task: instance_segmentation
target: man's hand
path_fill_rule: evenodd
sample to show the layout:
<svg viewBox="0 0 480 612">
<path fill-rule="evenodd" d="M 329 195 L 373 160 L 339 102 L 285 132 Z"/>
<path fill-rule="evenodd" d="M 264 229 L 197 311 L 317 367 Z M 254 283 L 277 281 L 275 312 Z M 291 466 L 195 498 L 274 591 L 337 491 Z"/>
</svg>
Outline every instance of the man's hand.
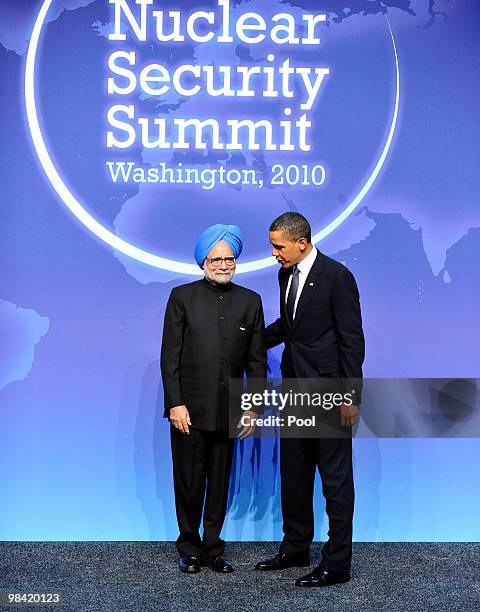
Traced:
<svg viewBox="0 0 480 612">
<path fill-rule="evenodd" d="M 237 429 L 243 428 L 241 432 L 239 433 L 238 438 L 243 439 L 249 436 L 254 432 L 256 425 L 256 420 L 258 415 L 253 411 L 244 411 L 240 420 L 237 426 Z"/>
<path fill-rule="evenodd" d="M 358 420 L 358 407 L 354 405 L 347 405 L 343 404 L 340 406 L 341 418 L 341 425 L 345 427 L 352 427 Z"/>
<path fill-rule="evenodd" d="M 185 434 L 189 434 L 189 426 L 191 423 L 188 411 L 185 405 L 180 405 L 170 409 L 170 420 L 173 426 L 180 431 Z"/>
</svg>

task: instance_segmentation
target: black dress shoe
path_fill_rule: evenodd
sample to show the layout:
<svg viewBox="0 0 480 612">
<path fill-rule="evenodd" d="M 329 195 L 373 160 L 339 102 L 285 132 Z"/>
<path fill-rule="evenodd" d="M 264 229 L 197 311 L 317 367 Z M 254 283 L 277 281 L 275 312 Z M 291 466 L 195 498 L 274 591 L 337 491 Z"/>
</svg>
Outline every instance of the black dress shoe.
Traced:
<svg viewBox="0 0 480 612">
<path fill-rule="evenodd" d="M 321 565 L 319 565 L 310 573 L 296 580 L 295 586 L 306 587 L 327 587 L 336 584 L 348 582 L 350 579 L 350 573 L 342 573 L 333 571 L 326 568 Z"/>
<path fill-rule="evenodd" d="M 179 568 L 182 573 L 198 573 L 200 570 L 200 564 L 199 559 L 195 556 L 190 556 L 186 557 L 181 557 L 179 561 Z"/>
<path fill-rule="evenodd" d="M 309 552 L 307 550 L 306 552 L 294 555 L 288 555 L 284 553 L 279 553 L 274 557 L 260 562 L 256 564 L 255 569 L 263 571 L 271 571 L 280 570 L 292 567 L 308 567 L 310 564 Z"/>
<path fill-rule="evenodd" d="M 208 566 L 212 571 L 222 573 L 230 573 L 234 571 L 233 566 L 226 560 L 221 556 L 219 555 L 215 557 L 211 557 L 208 561 Z"/>
</svg>

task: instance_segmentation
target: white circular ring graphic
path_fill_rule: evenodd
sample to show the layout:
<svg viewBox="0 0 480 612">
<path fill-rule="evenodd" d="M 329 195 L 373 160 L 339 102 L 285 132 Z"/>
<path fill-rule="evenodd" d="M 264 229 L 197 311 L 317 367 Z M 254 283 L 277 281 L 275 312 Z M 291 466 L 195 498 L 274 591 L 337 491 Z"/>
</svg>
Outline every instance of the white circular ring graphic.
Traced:
<svg viewBox="0 0 480 612">
<path fill-rule="evenodd" d="M 147 265 L 177 273 L 197 276 L 202 273 L 196 265 L 176 261 L 158 256 L 135 246 L 124 240 L 106 228 L 90 214 L 83 207 L 66 186 L 54 165 L 46 147 L 40 128 L 37 114 L 34 83 L 35 79 L 35 64 L 40 35 L 49 8 L 54 0 L 44 0 L 35 22 L 28 48 L 25 72 L 25 98 L 27 118 L 34 146 L 46 176 L 64 203 L 80 222 L 99 238 L 118 251 Z M 392 30 L 387 19 L 394 52 L 396 69 L 396 90 L 394 110 L 390 127 L 384 147 L 370 176 L 353 200 L 335 219 L 312 237 L 312 242 L 317 244 L 334 230 L 357 208 L 372 186 L 381 170 L 391 146 L 397 122 L 400 96 L 400 77 L 397 50 Z M 236 273 L 244 273 L 259 270 L 275 265 L 275 259 L 270 256 L 265 258 L 237 265 Z"/>
</svg>

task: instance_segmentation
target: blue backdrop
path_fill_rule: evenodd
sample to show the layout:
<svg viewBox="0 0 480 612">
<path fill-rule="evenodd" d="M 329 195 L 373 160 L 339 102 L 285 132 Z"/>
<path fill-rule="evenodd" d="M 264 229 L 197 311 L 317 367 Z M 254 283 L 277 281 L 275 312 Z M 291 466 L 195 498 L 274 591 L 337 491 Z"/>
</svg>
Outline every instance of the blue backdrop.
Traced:
<svg viewBox="0 0 480 612">
<path fill-rule="evenodd" d="M 360 290 L 366 340 L 366 377 L 478 377 L 480 257 L 478 109 L 480 105 L 479 43 L 480 8 L 475 0 L 237 1 L 229 3 L 232 24 L 246 11 L 260 13 L 270 29 L 273 14 L 289 13 L 303 37 L 302 14 L 326 12 L 326 21 L 318 25 L 319 45 L 252 43 L 234 38 L 232 43 L 158 42 L 150 29 L 147 42 L 137 41 L 123 15 L 124 41 L 111 40 L 115 8 L 104 0 L 3 0 L 0 10 L 1 233 L 0 288 L 0 540 L 135 540 L 176 538 L 168 427 L 162 417 L 162 392 L 158 361 L 164 309 L 171 287 L 194 279 L 180 271 L 193 261 L 193 240 L 204 227 L 215 222 L 237 223 L 246 233 L 241 263 L 249 264 L 235 280 L 261 293 L 268 323 L 278 315 L 276 266 L 260 263 L 269 256 L 268 224 L 284 210 L 298 210 L 310 218 L 319 249 L 347 264 L 356 276 Z M 478 540 L 478 462 L 480 446 L 478 439 L 368 439 L 355 439 L 356 510 L 354 538 L 358 540 Z M 109 56 L 119 50 L 137 51 L 136 73 L 152 62 L 171 72 L 180 65 L 278 68 L 288 59 L 292 66 L 328 68 L 311 109 L 300 109 L 306 97 L 298 73 L 290 96 L 260 96 L 265 81 L 252 79 L 253 97 L 213 97 L 202 91 L 190 98 L 171 89 L 162 96 L 149 95 L 137 88 L 128 96 L 108 93 Z M 280 120 L 310 120 L 308 152 L 294 135 L 293 150 L 268 150 L 261 134 L 258 150 L 242 139 L 240 149 L 215 149 L 210 137 L 205 148 L 163 149 L 144 147 L 139 139 L 125 150 L 107 146 L 108 110 L 115 104 L 133 105 L 137 116 L 166 119 L 215 118 L 226 143 L 228 119 L 269 120 L 277 130 Z M 277 444 L 271 439 L 237 446 L 225 534 L 227 540 L 281 539 Z M 254 170 L 264 185 L 218 184 L 207 190 L 202 185 L 112 181 L 108 161 L 148 169 L 161 163 L 198 169 Z M 322 184 L 271 184 L 274 164 L 284 167 L 321 166 L 326 175 Z M 182 16 L 200 10 L 220 12 L 217 1 L 181 2 Z M 42 6 L 45 12 L 34 59 L 31 33 Z M 38 133 L 68 195 L 55 182 L 39 144 Z M 30 83 L 36 103 L 26 96 L 27 52 L 35 63 Z M 327 525 L 318 511 L 316 538 L 324 538 Z M 269 355 L 272 374 L 278 373 L 279 349 Z M 156 5 L 155 9 L 176 9 L 175 4 Z M 316 508 L 324 506 L 317 486 Z M 123 239 L 112 249 L 111 235 Z"/>
</svg>

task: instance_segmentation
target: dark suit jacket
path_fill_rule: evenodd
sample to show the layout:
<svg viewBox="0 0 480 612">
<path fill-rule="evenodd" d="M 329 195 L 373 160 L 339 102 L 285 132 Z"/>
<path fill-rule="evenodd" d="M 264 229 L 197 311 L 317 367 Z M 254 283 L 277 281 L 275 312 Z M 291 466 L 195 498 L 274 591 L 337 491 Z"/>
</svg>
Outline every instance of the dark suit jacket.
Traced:
<svg viewBox="0 0 480 612">
<path fill-rule="evenodd" d="M 232 283 L 217 286 L 203 279 L 173 289 L 169 298 L 165 314 L 161 354 L 161 369 L 164 392 L 164 416 L 168 418 L 170 409 L 178 405 L 187 405 L 193 427 L 209 431 L 228 429 L 228 388 L 229 378 L 243 379 L 245 374 L 251 378 L 265 379 L 266 375 L 265 327 L 261 299 L 257 293 Z"/>
<path fill-rule="evenodd" d="M 281 365 L 282 375 L 286 378 L 295 378 L 336 377 L 361 379 L 364 356 L 364 340 L 358 290 L 354 277 L 348 269 L 338 262 L 318 252 L 299 299 L 293 326 L 286 315 L 285 298 L 288 281 L 293 269 L 279 269 L 280 301 L 280 318 L 266 328 L 267 349 L 285 342 Z M 357 398 L 360 403 L 361 383 L 357 391 Z"/>
</svg>

